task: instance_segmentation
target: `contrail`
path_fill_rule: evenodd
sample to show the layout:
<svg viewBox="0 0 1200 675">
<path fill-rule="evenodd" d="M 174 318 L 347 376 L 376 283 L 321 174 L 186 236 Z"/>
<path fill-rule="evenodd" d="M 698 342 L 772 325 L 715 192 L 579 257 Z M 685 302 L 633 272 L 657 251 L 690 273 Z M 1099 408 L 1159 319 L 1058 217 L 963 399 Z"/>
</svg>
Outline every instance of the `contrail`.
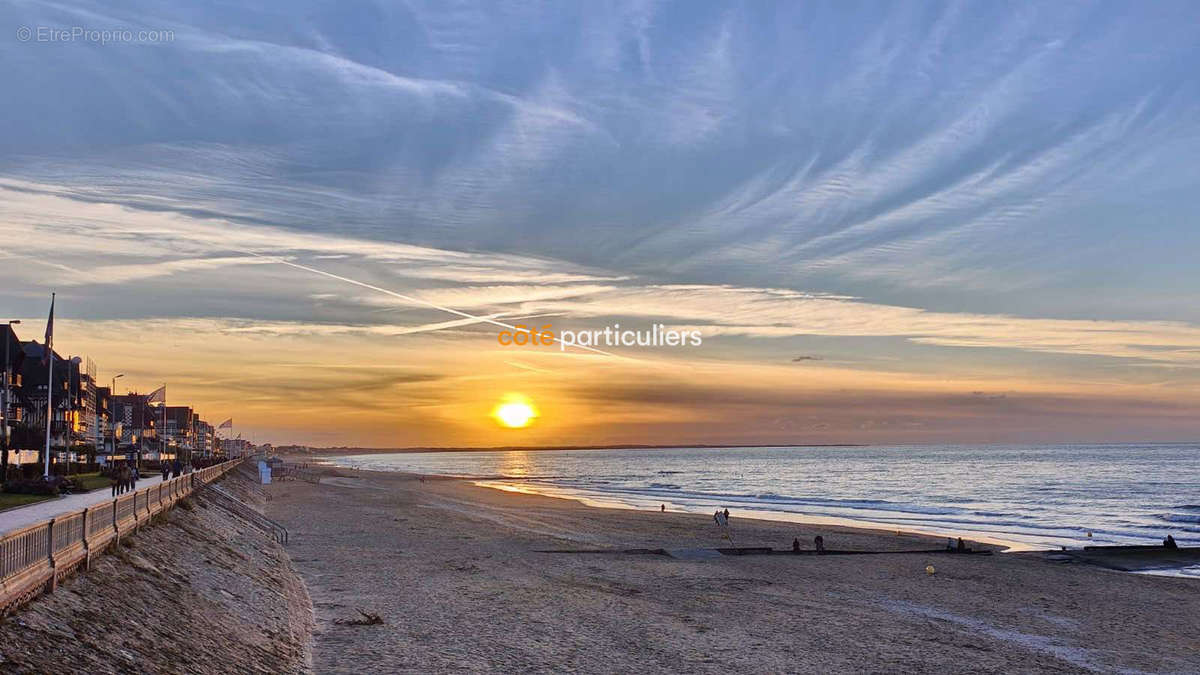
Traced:
<svg viewBox="0 0 1200 675">
<path fill-rule="evenodd" d="M 425 306 L 462 317 L 520 332 L 514 325 L 502 322 L 489 317 L 479 316 L 441 305 L 353 279 L 297 263 L 275 256 L 258 253 L 251 251 L 240 251 L 246 254 L 273 261 L 277 263 L 351 284 L 413 303 Z M 566 346 L 574 347 L 617 359 L 630 359 L 631 357 L 622 356 L 584 345 L 570 344 Z M 552 340 L 562 343 L 556 335 Z"/>
</svg>

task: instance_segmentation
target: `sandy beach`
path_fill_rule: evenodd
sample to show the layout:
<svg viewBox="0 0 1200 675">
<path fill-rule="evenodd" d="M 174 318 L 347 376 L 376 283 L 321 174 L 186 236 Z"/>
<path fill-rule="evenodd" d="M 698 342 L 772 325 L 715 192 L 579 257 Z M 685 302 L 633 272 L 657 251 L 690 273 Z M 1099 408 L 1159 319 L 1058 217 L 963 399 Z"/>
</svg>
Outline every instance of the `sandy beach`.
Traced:
<svg viewBox="0 0 1200 675">
<path fill-rule="evenodd" d="M 288 553 L 308 588 L 316 614 L 311 658 L 316 672 L 490 670 L 618 672 L 832 672 L 1042 672 L 1200 672 L 1200 642 L 1195 631 L 1200 602 L 1195 580 L 1118 573 L 1087 566 L 1049 562 L 1042 554 L 951 555 L 755 556 L 687 560 L 658 555 L 611 553 L 547 553 L 551 550 L 689 549 L 728 546 L 710 516 L 595 508 L 568 500 L 481 488 L 466 481 L 399 474 L 328 469 L 320 485 L 293 480 L 268 486 L 265 512 L 292 530 Z M 795 536 L 809 549 L 818 533 L 830 549 L 899 550 L 943 547 L 945 540 L 886 532 L 752 520 L 732 513 L 732 526 L 738 545 L 789 548 Z M 382 625 L 352 625 L 360 610 L 381 616 Z"/>
</svg>

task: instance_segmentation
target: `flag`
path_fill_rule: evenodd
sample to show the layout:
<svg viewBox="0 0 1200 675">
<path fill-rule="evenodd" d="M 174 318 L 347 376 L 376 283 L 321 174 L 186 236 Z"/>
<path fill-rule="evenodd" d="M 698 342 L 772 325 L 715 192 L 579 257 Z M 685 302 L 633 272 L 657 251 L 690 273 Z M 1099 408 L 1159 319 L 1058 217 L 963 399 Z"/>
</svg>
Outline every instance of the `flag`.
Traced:
<svg viewBox="0 0 1200 675">
<path fill-rule="evenodd" d="M 44 340 L 44 352 L 42 361 L 42 365 L 48 365 L 52 357 L 53 351 L 52 343 L 53 339 L 54 306 L 55 304 L 55 294 L 52 292 L 52 301 L 46 328 Z"/>
<path fill-rule="evenodd" d="M 218 429 L 223 429 L 227 428 L 232 429 L 233 425 L 233 419 L 229 418 L 223 422 L 218 426 Z"/>
<path fill-rule="evenodd" d="M 147 403 L 153 403 L 157 402 L 165 404 L 166 396 L 166 384 L 150 393 L 147 398 Z"/>
</svg>

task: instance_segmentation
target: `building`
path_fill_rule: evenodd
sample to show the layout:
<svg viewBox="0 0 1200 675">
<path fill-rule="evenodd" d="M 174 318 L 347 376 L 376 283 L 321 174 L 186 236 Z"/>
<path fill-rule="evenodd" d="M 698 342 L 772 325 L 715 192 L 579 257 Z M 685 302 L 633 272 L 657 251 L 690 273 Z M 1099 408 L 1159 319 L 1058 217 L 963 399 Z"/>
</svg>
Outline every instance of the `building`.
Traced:
<svg viewBox="0 0 1200 675">
<path fill-rule="evenodd" d="M 73 357 L 66 362 L 65 367 L 69 379 L 68 406 L 65 412 L 68 429 L 67 449 L 71 456 L 72 461 L 81 461 L 94 462 L 98 451 L 102 451 L 103 447 L 97 404 L 96 367 L 93 361 L 79 357 Z"/>
<path fill-rule="evenodd" d="M 0 478 L 6 477 L 9 463 L 19 464 L 20 460 L 10 456 L 13 433 L 18 426 L 23 425 L 23 408 L 16 396 L 16 392 L 21 386 L 22 365 L 25 358 L 24 349 L 11 324 L 5 323 L 2 328 L 0 338 L 3 342 L 3 364 L 3 374 L 0 378 Z"/>
<path fill-rule="evenodd" d="M 254 448 L 253 444 L 250 441 L 240 438 L 234 439 L 222 439 L 221 444 L 222 450 L 227 457 L 234 458 L 248 455 L 252 453 Z"/>
<path fill-rule="evenodd" d="M 158 429 L 161 425 L 159 408 L 150 404 L 148 394 L 130 393 L 123 395 L 111 396 L 116 454 L 154 460 L 160 459 L 162 452 L 159 443 Z"/>
<path fill-rule="evenodd" d="M 195 435 L 195 451 L 197 455 L 202 458 L 211 458 L 216 455 L 215 436 L 215 430 L 213 426 L 197 417 L 194 423 Z"/>
<path fill-rule="evenodd" d="M 53 392 L 53 409 L 50 416 L 51 467 L 68 462 L 92 463 L 122 456 L 151 460 L 213 458 L 224 454 L 225 448 L 219 441 L 214 427 L 189 406 L 152 405 L 149 394 L 129 393 L 117 396 L 112 387 L 98 387 L 96 363 L 85 357 L 66 357 L 54 352 L 53 381 L 48 383 L 49 367 L 43 360 L 46 348 L 36 341 L 21 341 L 10 324 L 0 324 L 0 374 L 0 472 L 0 480 L 9 477 L 9 469 L 26 465 L 25 472 L 40 475 L 46 443 L 47 395 Z M 239 440 L 231 446 L 244 453 L 250 444 Z M 70 466 L 70 472 L 82 469 Z"/>
<path fill-rule="evenodd" d="M 71 382 L 77 375 L 78 364 L 61 358 L 55 351 L 53 382 L 48 386 L 49 368 L 43 361 L 45 354 L 45 347 L 35 341 L 22 342 L 23 359 L 20 365 L 20 386 L 14 390 L 15 398 L 21 409 L 21 424 L 13 428 L 12 448 L 18 452 L 16 463 L 42 462 L 46 436 L 47 396 L 53 389 L 53 403 L 50 445 L 53 460 L 63 457 L 72 445 L 71 418 L 74 402 L 71 395 Z"/>
<path fill-rule="evenodd" d="M 96 387 L 96 427 L 95 431 L 97 455 L 110 456 L 114 454 L 114 450 L 112 442 L 112 423 L 111 404 L 112 393 L 110 387 Z"/>
<path fill-rule="evenodd" d="M 166 425 L 164 431 L 164 440 L 168 453 L 173 456 L 177 456 L 184 461 L 188 461 L 195 446 L 194 422 L 196 416 L 192 408 L 188 406 L 166 406 L 165 416 Z"/>
</svg>

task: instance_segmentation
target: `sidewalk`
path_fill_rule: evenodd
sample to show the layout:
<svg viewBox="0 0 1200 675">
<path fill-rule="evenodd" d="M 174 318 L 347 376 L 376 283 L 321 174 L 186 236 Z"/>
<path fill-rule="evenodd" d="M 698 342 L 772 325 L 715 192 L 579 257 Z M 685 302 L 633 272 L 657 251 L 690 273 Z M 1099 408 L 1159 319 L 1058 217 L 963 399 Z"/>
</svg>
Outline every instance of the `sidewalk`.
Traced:
<svg viewBox="0 0 1200 675">
<path fill-rule="evenodd" d="M 13 530 L 44 521 L 61 514 L 74 512 L 113 499 L 110 488 L 106 487 L 91 492 L 67 496 L 36 503 L 0 513 L 0 536 Z M 161 475 L 156 472 L 152 477 L 143 478 L 137 481 L 136 491 L 162 483 Z"/>
</svg>

